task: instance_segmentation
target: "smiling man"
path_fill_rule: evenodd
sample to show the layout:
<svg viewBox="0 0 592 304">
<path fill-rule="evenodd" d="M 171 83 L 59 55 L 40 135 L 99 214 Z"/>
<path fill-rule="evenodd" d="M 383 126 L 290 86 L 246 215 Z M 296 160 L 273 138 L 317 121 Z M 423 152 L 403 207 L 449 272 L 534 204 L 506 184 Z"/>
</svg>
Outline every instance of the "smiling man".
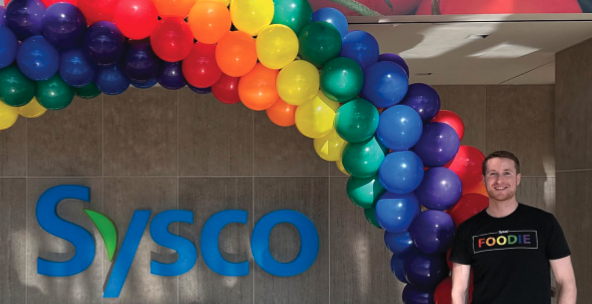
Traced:
<svg viewBox="0 0 592 304">
<path fill-rule="evenodd" d="M 459 226 L 450 258 L 453 263 L 452 278 L 453 282 L 452 297 L 452 304 L 467 304 L 467 293 L 471 270 L 474 276 L 473 304 L 551 304 L 551 269 L 557 282 L 558 292 L 558 304 L 575 304 L 577 291 L 569 249 L 561 227 L 553 215 L 539 209 L 518 203 L 515 194 L 521 180 L 519 159 L 513 154 L 506 151 L 497 151 L 486 157 L 482 166 L 484 184 L 489 195 L 489 207 L 463 223 Z"/>
</svg>

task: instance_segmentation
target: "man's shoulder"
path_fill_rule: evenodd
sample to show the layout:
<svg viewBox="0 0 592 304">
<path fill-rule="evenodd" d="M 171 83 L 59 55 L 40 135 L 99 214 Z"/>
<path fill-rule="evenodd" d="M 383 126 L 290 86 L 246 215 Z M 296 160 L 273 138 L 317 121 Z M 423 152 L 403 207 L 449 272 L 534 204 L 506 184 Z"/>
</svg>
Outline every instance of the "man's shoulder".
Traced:
<svg viewBox="0 0 592 304">
<path fill-rule="evenodd" d="M 521 203 L 520 204 L 524 212 L 528 213 L 529 216 L 532 216 L 544 218 L 549 218 L 554 216 L 553 214 L 546 211 L 542 209 L 532 206 Z"/>
</svg>

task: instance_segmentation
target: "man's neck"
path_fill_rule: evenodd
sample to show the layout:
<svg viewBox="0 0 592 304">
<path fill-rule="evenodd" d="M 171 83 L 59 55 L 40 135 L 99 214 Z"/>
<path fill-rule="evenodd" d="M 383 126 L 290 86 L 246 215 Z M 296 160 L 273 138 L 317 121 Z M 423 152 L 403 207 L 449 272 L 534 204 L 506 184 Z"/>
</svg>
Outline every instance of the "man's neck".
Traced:
<svg viewBox="0 0 592 304">
<path fill-rule="evenodd" d="M 507 216 L 511 214 L 516 210 L 518 206 L 518 202 L 517 202 L 515 197 L 512 197 L 511 199 L 503 201 L 498 201 L 490 198 L 489 202 L 489 206 L 486 211 L 489 215 L 495 218 L 502 218 Z"/>
</svg>

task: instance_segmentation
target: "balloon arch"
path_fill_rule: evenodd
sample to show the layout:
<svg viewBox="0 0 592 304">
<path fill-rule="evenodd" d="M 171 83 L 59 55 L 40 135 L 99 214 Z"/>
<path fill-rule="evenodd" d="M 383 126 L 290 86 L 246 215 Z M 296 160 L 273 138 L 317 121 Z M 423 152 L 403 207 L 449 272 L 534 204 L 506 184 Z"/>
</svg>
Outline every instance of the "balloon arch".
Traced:
<svg viewBox="0 0 592 304">
<path fill-rule="evenodd" d="M 488 199 L 480 181 L 483 153 L 474 147 L 460 145 L 464 132 L 463 122 L 455 113 L 440 109 L 440 99 L 435 90 L 426 84 L 408 84 L 409 70 L 404 60 L 396 54 L 380 54 L 377 40 L 365 31 L 348 31 L 348 23 L 343 14 L 333 8 L 323 8 L 313 13 L 307 0 L 218 0 L 69 0 L 62 2 L 51 0 L 12 0 L 0 14 L 0 131 L 11 127 L 19 116 L 30 118 L 40 117 L 46 110 L 59 110 L 69 106 L 75 95 L 88 100 L 102 94 L 119 95 L 131 85 L 145 90 L 157 84 L 174 91 L 187 85 L 198 94 L 212 93 L 220 102 L 230 104 L 241 103 L 252 110 L 265 111 L 272 122 L 281 127 L 295 126 L 305 136 L 313 139 L 313 147 L 321 159 L 333 162 L 348 176 L 347 193 L 352 202 L 362 208 L 369 223 L 385 231 L 385 244 L 392 252 L 391 269 L 399 280 L 407 284 L 402 295 L 404 303 L 450 303 L 451 279 L 447 256 L 457 225 L 488 206 Z"/>
</svg>

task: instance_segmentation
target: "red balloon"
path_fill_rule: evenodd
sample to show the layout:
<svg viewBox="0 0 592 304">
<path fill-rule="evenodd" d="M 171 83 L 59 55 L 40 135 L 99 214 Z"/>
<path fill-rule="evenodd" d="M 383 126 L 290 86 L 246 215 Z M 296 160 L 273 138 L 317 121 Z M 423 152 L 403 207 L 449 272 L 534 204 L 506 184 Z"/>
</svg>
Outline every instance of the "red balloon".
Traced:
<svg viewBox="0 0 592 304">
<path fill-rule="evenodd" d="M 463 136 L 464 138 L 465 127 L 463 122 L 459 115 L 451 111 L 445 110 L 440 110 L 431 122 L 439 122 L 447 124 L 455 130 L 459 137 L 462 142 Z"/>
<path fill-rule="evenodd" d="M 119 0 L 78 0 L 78 7 L 82 12 L 87 20 L 87 24 L 92 24 L 98 21 L 113 21 L 114 18 L 113 14 L 116 6 Z"/>
<path fill-rule="evenodd" d="M 478 149 L 471 146 L 461 145 L 454 159 L 449 163 L 444 166 L 457 174 L 461 180 L 464 188 L 472 188 L 482 182 L 482 164 L 486 156 Z"/>
<path fill-rule="evenodd" d="M 457 204 L 449 210 L 449 214 L 450 214 L 457 227 L 462 223 L 473 216 L 482 211 L 486 209 L 489 205 L 489 198 L 480 194 L 471 193 L 463 195 Z"/>
<path fill-rule="evenodd" d="M 53 4 L 61 2 L 69 3 L 74 5 L 77 6 L 78 2 L 78 0 L 41 0 L 46 7 L 48 7 Z M 9 1 L 5 1 L 5 5 L 8 4 Z"/>
<path fill-rule="evenodd" d="M 451 277 L 448 277 L 442 281 L 437 287 L 435 290 L 434 295 L 434 303 L 437 304 L 451 304 L 452 279 Z"/>
<path fill-rule="evenodd" d="M 120 0 L 114 11 L 114 20 L 116 25 L 123 35 L 131 39 L 138 40 L 143 39 L 150 36 L 156 27 L 158 20 L 158 13 L 155 6 L 151 0 Z"/>
<path fill-rule="evenodd" d="M 222 73 L 216 62 L 215 53 L 216 45 L 197 42 L 193 46 L 191 53 L 183 60 L 182 68 L 183 74 L 188 83 L 197 88 L 208 88 L 215 84 L 221 77 Z"/>
<path fill-rule="evenodd" d="M 217 99 L 223 103 L 228 104 L 234 104 L 240 102 L 240 99 L 238 93 L 238 84 L 240 77 L 232 77 L 222 73 L 220 78 L 211 88 L 213 94 Z"/>
<path fill-rule="evenodd" d="M 193 44 L 193 36 L 189 25 L 182 19 L 178 17 L 169 17 L 159 21 L 156 28 L 150 37 L 153 50 L 158 57 L 167 62 L 175 62 L 180 61 L 186 58 L 192 50 Z"/>
</svg>

